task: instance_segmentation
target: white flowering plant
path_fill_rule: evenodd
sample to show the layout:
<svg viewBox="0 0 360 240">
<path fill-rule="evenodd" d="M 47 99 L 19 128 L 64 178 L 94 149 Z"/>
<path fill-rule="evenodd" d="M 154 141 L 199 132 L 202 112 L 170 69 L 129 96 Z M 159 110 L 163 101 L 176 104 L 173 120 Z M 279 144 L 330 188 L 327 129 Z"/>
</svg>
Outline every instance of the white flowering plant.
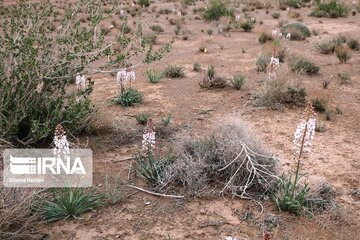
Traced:
<svg viewBox="0 0 360 240">
<path fill-rule="evenodd" d="M 294 158 L 296 161 L 296 165 L 294 174 L 290 174 L 289 178 L 282 177 L 282 180 L 274 196 L 278 209 L 282 211 L 286 211 L 294 213 L 299 213 L 303 210 L 307 210 L 315 201 L 311 202 L 307 197 L 310 189 L 306 182 L 302 187 L 301 182 L 301 178 L 304 176 L 300 173 L 301 165 L 301 160 L 306 158 L 310 152 L 311 146 L 314 140 L 316 121 L 316 115 L 313 109 L 313 106 L 309 103 L 305 110 L 303 115 L 296 129 L 293 142 L 294 146 Z"/>
<path fill-rule="evenodd" d="M 137 173 L 141 176 L 148 182 L 150 186 L 155 187 L 158 183 L 164 170 L 169 163 L 173 162 L 176 158 L 171 151 L 164 155 L 160 155 L 157 150 L 156 145 L 156 137 L 155 126 L 153 120 L 149 118 L 143 134 L 142 147 L 140 152 L 135 156 L 136 164 L 137 162 L 136 169 Z"/>
<path fill-rule="evenodd" d="M 55 129 L 53 141 L 54 147 L 54 154 L 68 154 L 70 149 L 68 140 L 67 139 L 66 132 L 63 127 L 62 125 L 58 124 Z"/>
</svg>

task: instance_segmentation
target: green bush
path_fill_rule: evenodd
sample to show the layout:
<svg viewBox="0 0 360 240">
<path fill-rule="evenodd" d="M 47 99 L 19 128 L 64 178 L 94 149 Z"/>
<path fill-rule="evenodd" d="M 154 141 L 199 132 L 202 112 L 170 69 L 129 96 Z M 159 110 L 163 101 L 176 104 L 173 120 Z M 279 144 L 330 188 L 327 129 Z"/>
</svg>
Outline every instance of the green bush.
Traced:
<svg viewBox="0 0 360 240">
<path fill-rule="evenodd" d="M 56 125 L 61 123 L 70 135 L 76 135 L 87 127 L 90 119 L 94 112 L 90 97 L 93 87 L 93 82 L 88 78 L 85 87 L 77 89 L 72 85 L 76 76 L 81 73 L 91 74 L 105 66 L 108 70 L 121 68 L 130 62 L 126 56 L 133 56 L 136 50 L 129 47 L 131 43 L 130 38 L 140 42 L 141 29 L 130 36 L 123 36 L 118 39 L 122 47 L 110 50 L 111 45 L 102 33 L 95 34 L 96 28 L 105 17 L 103 5 L 99 6 L 97 2 L 91 1 L 86 4 L 75 4 L 67 6 L 64 12 L 73 14 L 65 14 L 52 19 L 56 8 L 51 1 L 46 1 L 41 4 L 30 4 L 24 0 L 12 6 L 7 19 L 1 19 L 0 48 L 0 139 L 16 145 L 46 144 L 50 139 Z M 142 42 L 145 57 L 144 62 L 149 63 L 161 59 L 164 54 L 170 51 L 171 44 L 167 44 L 156 51 L 151 47 Z M 97 61 L 101 58 L 117 56 L 116 60 L 104 63 Z M 80 25 L 78 20 L 86 14 L 89 20 Z M 57 27 L 54 31 L 52 25 L 58 26 L 60 22 L 67 27 L 66 31 Z M 89 68 L 90 65 L 94 66 L 94 62 L 97 62 L 96 67 Z"/>
<path fill-rule="evenodd" d="M 141 6 L 145 7 L 149 7 L 150 5 L 150 0 L 138 0 L 137 3 Z"/>
<path fill-rule="evenodd" d="M 259 72 L 266 72 L 267 70 L 268 65 L 270 62 L 270 57 L 266 55 L 260 55 L 257 59 L 256 64 L 258 73 Z"/>
<path fill-rule="evenodd" d="M 195 5 L 196 0 L 182 0 L 182 3 L 186 5 Z"/>
<path fill-rule="evenodd" d="M 9 11 L 7 20 L 1 19 L 2 31 L 0 35 L 0 138 L 12 143 L 22 145 L 34 144 L 47 139 L 51 136 L 56 125 L 60 123 L 72 134 L 77 134 L 86 127 L 93 112 L 93 106 L 90 101 L 89 96 L 93 88 L 93 82 L 89 81 L 85 89 L 78 91 L 72 91 L 68 89 L 75 75 L 82 72 L 87 64 L 103 54 L 95 54 L 87 59 L 81 59 L 81 55 L 92 52 L 104 43 L 100 39 L 96 47 L 91 36 L 92 31 L 80 29 L 70 24 L 72 30 L 61 36 L 58 31 L 54 32 L 46 26 L 54 23 L 47 18 L 55 12 L 50 2 L 44 3 L 41 7 L 37 5 L 30 5 L 23 2 L 12 7 Z M 78 34 L 70 34 L 78 30 Z"/>
<path fill-rule="evenodd" d="M 148 69 L 146 72 L 147 77 L 150 83 L 158 83 L 163 77 L 164 76 L 160 73 L 161 74 L 157 74 L 155 71 Z"/>
<path fill-rule="evenodd" d="M 345 72 L 341 73 L 338 73 L 337 76 L 339 77 L 340 81 L 340 83 L 341 85 L 350 83 L 351 79 L 351 77 L 349 73 Z"/>
<path fill-rule="evenodd" d="M 316 0 L 316 6 L 314 10 L 310 13 L 310 16 L 319 17 L 327 17 L 331 18 L 346 17 L 348 16 L 349 10 L 348 8 L 337 0 L 332 0 L 325 2 L 324 2 L 320 0 Z"/>
<path fill-rule="evenodd" d="M 165 68 L 164 73 L 164 75 L 169 78 L 184 78 L 185 76 L 184 67 L 182 66 L 173 65 L 169 65 Z"/>
<path fill-rule="evenodd" d="M 316 98 L 312 100 L 312 105 L 315 111 L 322 113 L 326 111 L 327 109 L 327 101 L 323 99 Z"/>
<path fill-rule="evenodd" d="M 348 42 L 346 42 L 349 48 L 357 51 L 360 51 L 360 45 L 359 40 L 351 38 L 346 41 Z"/>
<path fill-rule="evenodd" d="M 241 28 L 246 32 L 252 32 L 250 31 L 254 28 L 254 24 L 253 21 L 249 20 L 247 20 L 247 21 L 240 24 L 240 28 Z"/>
<path fill-rule="evenodd" d="M 336 47 L 337 43 L 336 39 L 330 39 L 332 40 L 328 40 L 322 41 L 316 44 L 316 48 L 318 49 L 321 54 L 330 54 L 334 52 Z"/>
<path fill-rule="evenodd" d="M 282 179 L 277 186 L 273 197 L 279 210 L 281 211 L 285 211 L 299 214 L 303 209 L 307 208 L 307 200 L 309 193 L 310 189 L 307 184 L 301 187 L 300 182 L 301 176 L 293 179 L 291 174 L 289 178 L 282 177 Z"/>
<path fill-rule="evenodd" d="M 263 44 L 267 42 L 268 41 L 273 41 L 273 39 L 272 35 L 269 34 L 265 32 L 262 32 L 259 37 L 258 40 L 260 44 Z"/>
<path fill-rule="evenodd" d="M 296 58 L 291 60 L 289 63 L 289 65 L 292 71 L 298 73 L 304 73 L 308 75 L 313 75 L 318 73 L 320 68 L 314 63 L 305 58 L 299 57 L 301 58 Z"/>
<path fill-rule="evenodd" d="M 296 8 L 301 8 L 302 4 L 303 1 L 301 0 L 279 0 L 279 8 L 285 10 L 289 7 Z"/>
<path fill-rule="evenodd" d="M 272 13 L 271 15 L 274 19 L 278 19 L 281 15 L 279 12 L 274 12 L 276 13 Z"/>
<path fill-rule="evenodd" d="M 103 206 L 105 202 L 105 197 L 93 191 L 86 192 L 84 189 L 80 188 L 63 188 L 65 189 L 53 190 L 53 199 L 50 201 L 46 200 L 42 200 L 37 207 L 37 211 L 43 216 L 46 221 L 51 222 L 69 218 L 77 218 L 80 214 L 88 211 L 93 210 L 98 207 Z"/>
<path fill-rule="evenodd" d="M 156 33 L 160 33 L 164 32 L 164 29 L 159 25 L 151 25 L 149 28 Z"/>
<path fill-rule="evenodd" d="M 121 24 L 120 25 L 119 30 L 120 30 L 122 34 L 127 34 L 131 33 L 132 29 L 131 31 L 131 28 L 126 21 Z"/>
<path fill-rule="evenodd" d="M 327 121 L 331 121 L 333 117 L 333 111 L 328 109 L 326 109 L 324 113 L 325 117 L 325 118 Z"/>
<path fill-rule="evenodd" d="M 119 96 L 114 99 L 113 98 L 113 103 L 122 105 L 123 107 L 127 107 L 132 106 L 137 103 L 142 103 L 143 101 L 143 94 L 138 91 L 138 90 L 132 88 L 128 88 L 119 94 Z"/>
<path fill-rule="evenodd" d="M 294 22 L 296 23 L 289 23 L 283 26 L 281 30 L 284 36 L 286 36 L 289 32 L 291 35 L 291 40 L 303 40 L 306 38 L 311 36 L 311 32 L 309 28 L 304 24 L 299 22 Z"/>
<path fill-rule="evenodd" d="M 286 104 L 290 105 L 301 106 L 305 105 L 306 101 L 306 98 L 307 94 L 305 88 L 301 88 L 289 87 L 288 86 L 287 93 L 283 99 L 283 102 Z"/>
<path fill-rule="evenodd" d="M 285 106 L 304 106 L 306 103 L 306 98 L 307 94 L 305 88 L 296 87 L 291 85 L 286 77 L 287 76 L 279 76 L 277 80 L 271 81 L 267 81 L 258 94 L 258 98 L 256 102 L 256 106 L 264 106 L 271 109 L 280 109 Z"/>
<path fill-rule="evenodd" d="M 155 187 L 158 183 L 161 178 L 163 173 L 167 166 L 176 160 L 176 156 L 171 153 L 173 152 L 170 151 L 164 155 L 160 156 L 156 155 L 149 149 L 146 154 L 139 154 L 135 156 L 135 159 L 136 163 L 135 168 L 137 173 L 144 178 L 151 187 Z"/>
<path fill-rule="evenodd" d="M 218 20 L 223 16 L 229 16 L 234 17 L 235 13 L 234 9 L 229 7 L 228 1 L 226 0 L 210 0 L 210 1 L 203 15 L 205 19 L 209 21 L 214 20 Z"/>
<path fill-rule="evenodd" d="M 201 65 L 198 63 L 194 63 L 193 66 L 193 71 L 198 72 L 202 71 L 201 70 Z"/>
<path fill-rule="evenodd" d="M 202 80 L 203 81 L 199 82 L 200 87 L 205 88 L 211 89 L 214 88 L 223 88 L 226 86 L 226 82 L 227 82 L 225 78 L 218 76 L 216 76 L 216 74 L 214 66 L 209 66 L 211 67 L 208 67 L 206 74 Z"/>
<path fill-rule="evenodd" d="M 139 124 L 145 126 L 150 118 L 150 115 L 146 113 L 143 113 L 136 115 L 135 118 Z"/>
<path fill-rule="evenodd" d="M 337 46 L 335 49 L 335 53 L 337 57 L 340 61 L 341 63 L 345 63 L 349 60 L 351 59 L 351 52 L 350 54 L 349 50 L 342 46 Z"/>
<path fill-rule="evenodd" d="M 233 76 L 233 79 L 232 77 L 231 82 L 233 86 L 236 90 L 240 90 L 245 82 L 245 77 L 241 75 L 235 75 L 237 76 Z"/>
</svg>

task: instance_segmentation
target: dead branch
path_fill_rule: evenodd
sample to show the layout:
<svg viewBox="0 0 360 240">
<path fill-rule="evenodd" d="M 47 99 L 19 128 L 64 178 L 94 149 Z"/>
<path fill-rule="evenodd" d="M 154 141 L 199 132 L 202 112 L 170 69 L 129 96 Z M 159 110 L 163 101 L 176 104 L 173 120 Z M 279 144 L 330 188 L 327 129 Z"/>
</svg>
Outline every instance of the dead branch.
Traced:
<svg viewBox="0 0 360 240">
<path fill-rule="evenodd" d="M 143 189 L 132 185 L 125 185 L 130 188 L 131 188 L 147 193 L 152 195 L 164 197 L 177 198 L 184 198 L 184 196 L 173 195 L 169 195 L 153 192 L 152 192 L 148 190 Z"/>
</svg>

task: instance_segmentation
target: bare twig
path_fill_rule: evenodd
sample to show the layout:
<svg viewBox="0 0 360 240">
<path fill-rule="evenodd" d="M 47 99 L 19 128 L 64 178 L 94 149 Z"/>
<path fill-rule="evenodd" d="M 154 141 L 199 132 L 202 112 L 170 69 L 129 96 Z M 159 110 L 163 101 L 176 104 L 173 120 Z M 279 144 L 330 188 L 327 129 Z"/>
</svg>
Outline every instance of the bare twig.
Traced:
<svg viewBox="0 0 360 240">
<path fill-rule="evenodd" d="M 135 159 L 134 157 L 128 157 L 126 158 L 119 159 L 113 160 L 110 161 L 113 163 L 115 163 L 127 161 Z"/>
<path fill-rule="evenodd" d="M 157 196 L 165 197 L 176 198 L 184 198 L 184 196 L 174 195 L 170 195 L 158 193 L 143 189 L 142 188 L 131 185 L 126 185 L 127 187 L 132 188 L 137 190 L 142 191 L 149 194 Z"/>
</svg>

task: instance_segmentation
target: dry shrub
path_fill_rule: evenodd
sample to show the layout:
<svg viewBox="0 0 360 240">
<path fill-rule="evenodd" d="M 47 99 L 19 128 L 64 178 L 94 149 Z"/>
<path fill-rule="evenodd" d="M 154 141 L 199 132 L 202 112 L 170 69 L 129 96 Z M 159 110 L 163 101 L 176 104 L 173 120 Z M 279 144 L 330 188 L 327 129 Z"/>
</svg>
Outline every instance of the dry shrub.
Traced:
<svg viewBox="0 0 360 240">
<path fill-rule="evenodd" d="M 200 87 L 205 88 L 209 88 L 207 89 L 214 88 L 224 88 L 226 85 L 227 81 L 224 77 L 216 76 L 215 68 L 212 66 L 210 66 L 207 71 L 206 74 L 202 80 L 202 81 L 199 82 Z"/>
<path fill-rule="evenodd" d="M 334 52 L 336 47 L 337 43 L 336 39 L 325 39 L 327 40 L 322 40 L 318 42 L 315 46 L 316 49 L 322 54 L 330 54 Z"/>
<path fill-rule="evenodd" d="M 306 57 L 302 56 L 291 56 L 289 63 L 289 66 L 293 72 L 302 74 L 311 75 L 315 75 L 319 73 L 320 67 L 315 63 Z"/>
<path fill-rule="evenodd" d="M 268 56 L 270 61 L 270 57 L 274 54 L 275 51 L 277 57 L 278 57 L 280 62 L 284 62 L 287 50 L 286 46 L 278 39 L 274 39 L 274 40 L 269 42 L 269 41 L 265 43 L 262 49 L 262 55 Z"/>
<path fill-rule="evenodd" d="M 273 183 L 276 178 L 274 171 L 276 161 L 272 156 L 261 144 L 261 142 L 251 130 L 248 124 L 243 121 L 237 116 L 228 116 L 220 121 L 221 123 L 216 125 L 212 134 L 208 137 L 201 140 L 189 140 L 185 138 L 181 139 L 178 144 L 181 150 L 178 159 L 168 167 L 162 176 L 160 190 L 170 190 L 171 187 L 178 186 L 184 187 L 185 193 L 191 196 L 199 196 L 219 194 L 229 194 L 246 198 L 254 198 L 259 199 L 267 194 Z"/>
<path fill-rule="evenodd" d="M 286 106 L 303 106 L 306 102 L 306 98 L 307 94 L 305 88 L 302 88 L 299 84 L 298 77 L 291 73 L 288 69 L 284 68 L 284 69 L 281 68 L 277 74 L 277 76 L 275 80 L 267 79 L 265 80 L 259 92 L 256 93 L 256 98 L 255 105 L 265 107 L 272 109 L 280 109 Z"/>
<path fill-rule="evenodd" d="M 40 239 L 40 235 L 36 230 L 37 216 L 33 213 L 31 213 L 33 199 L 36 194 L 34 190 L 25 189 L 7 188 L 0 188 L 0 239 L 13 240 L 19 240 Z"/>
<path fill-rule="evenodd" d="M 89 131 L 93 134 L 101 136 L 100 141 L 106 139 L 105 142 L 109 142 L 114 145 L 118 146 L 126 144 L 129 144 L 142 138 L 143 128 L 135 121 L 130 117 L 119 117 L 114 114 L 110 115 L 108 113 L 99 111 L 96 117 L 90 122 Z M 98 147 L 99 145 L 97 144 L 92 147 Z"/>
<path fill-rule="evenodd" d="M 346 47 L 342 46 L 336 46 L 335 51 L 335 53 L 337 57 L 340 61 L 341 63 L 345 63 L 349 60 L 352 58 L 350 57 L 352 57 L 350 52 Z"/>
</svg>

